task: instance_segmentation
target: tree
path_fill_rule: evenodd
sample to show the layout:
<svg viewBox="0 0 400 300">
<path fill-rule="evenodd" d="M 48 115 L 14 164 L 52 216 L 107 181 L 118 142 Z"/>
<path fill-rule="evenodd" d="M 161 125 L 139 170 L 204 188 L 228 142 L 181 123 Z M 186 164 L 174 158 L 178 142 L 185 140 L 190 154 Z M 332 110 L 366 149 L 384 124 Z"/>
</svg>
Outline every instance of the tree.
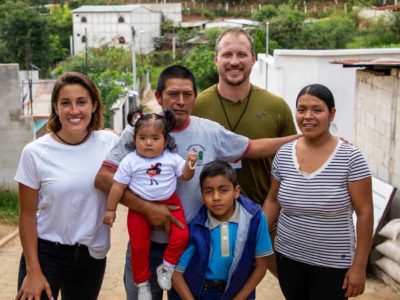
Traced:
<svg viewBox="0 0 400 300">
<path fill-rule="evenodd" d="M 294 49 L 299 43 L 301 36 L 302 26 L 305 18 L 304 14 L 292 9 L 284 9 L 279 16 L 275 17 L 271 19 L 269 28 L 270 32 L 270 39 L 276 41 L 280 48 L 289 49 Z"/>
<path fill-rule="evenodd" d="M 251 18 L 256 21 L 263 22 L 264 22 L 274 17 L 278 16 L 279 12 L 277 8 L 275 6 L 271 5 L 265 5 L 267 6 L 262 6 L 261 9 L 257 10 L 252 14 Z"/>
<path fill-rule="evenodd" d="M 266 33 L 264 29 L 260 28 L 258 28 L 255 32 L 253 37 L 253 41 L 255 53 L 265 53 L 266 51 Z"/>
<path fill-rule="evenodd" d="M 216 41 L 220 35 L 223 31 L 223 29 L 219 27 L 214 27 L 216 28 L 211 28 L 206 30 L 204 34 L 204 38 L 208 41 L 208 45 L 210 50 L 214 51 L 215 47 Z"/>
<path fill-rule="evenodd" d="M 70 37 L 72 34 L 72 14 L 70 10 L 67 6 L 59 6 L 61 7 L 51 8 L 50 13 L 48 17 L 50 28 L 50 37 L 52 41 L 52 47 L 54 50 L 54 54 L 52 58 L 55 62 L 63 60 L 67 57 L 70 49 Z"/>
<path fill-rule="evenodd" d="M 89 61 L 89 71 L 88 76 L 95 82 L 99 89 L 105 109 L 105 127 L 112 127 L 112 120 L 113 112 L 111 108 L 118 99 L 125 94 L 127 90 L 132 84 L 132 69 L 130 52 L 122 48 L 106 47 L 107 46 L 96 49 L 90 48 L 88 53 Z M 68 59 L 63 62 L 59 63 L 52 73 L 53 76 L 58 76 L 67 71 L 74 71 L 83 73 L 85 68 L 85 59 L 83 54 L 68 58 Z M 140 76 L 145 67 L 139 63 L 138 66 L 138 76 Z"/>
<path fill-rule="evenodd" d="M 24 68 L 28 68 L 27 64 L 32 63 L 42 68 L 48 68 L 52 60 L 51 52 L 53 52 L 48 23 L 46 19 L 35 10 L 29 7 L 21 0 L 16 2 L 7 2 L 0 6 L 0 39 L 3 45 L 0 50 L 0 61 L 8 63 L 19 63 Z"/>
<path fill-rule="evenodd" d="M 391 26 L 391 30 L 394 34 L 395 41 L 396 43 L 400 43 L 400 11 L 399 13 L 398 11 L 393 13 L 394 16 L 393 21 Z"/>
<path fill-rule="evenodd" d="M 304 24 L 300 41 L 299 48 L 306 49 L 345 49 L 348 42 L 349 42 L 354 38 L 356 31 L 356 24 L 350 17 L 335 15 L 327 19 Z"/>
<path fill-rule="evenodd" d="M 198 85 L 200 91 L 218 82 L 218 73 L 215 65 L 213 60 L 214 56 L 214 51 L 210 50 L 207 46 L 202 45 L 195 48 L 188 52 L 183 61 L 182 64 L 191 70 L 194 74 L 196 78 Z"/>
<path fill-rule="evenodd" d="M 100 93 L 102 97 L 102 102 L 105 108 L 105 128 L 111 128 L 113 124 L 112 123 L 113 112 L 111 108 L 115 102 L 117 100 L 126 93 L 125 87 L 128 87 L 132 82 L 132 77 L 131 73 L 119 72 L 114 70 L 108 69 L 101 73 L 95 73 L 89 74 L 89 77 L 92 78 L 97 85 L 99 89 Z"/>
<path fill-rule="evenodd" d="M 368 48 L 373 47 L 391 47 L 396 46 L 396 44 L 400 43 L 400 35 L 398 31 L 396 31 L 397 22 L 400 22 L 394 18 L 389 22 L 383 18 L 380 18 L 377 23 L 370 24 L 367 28 L 362 29 L 361 33 L 359 35 L 358 40 L 360 44 L 357 44 L 358 47 L 364 47 Z"/>
</svg>

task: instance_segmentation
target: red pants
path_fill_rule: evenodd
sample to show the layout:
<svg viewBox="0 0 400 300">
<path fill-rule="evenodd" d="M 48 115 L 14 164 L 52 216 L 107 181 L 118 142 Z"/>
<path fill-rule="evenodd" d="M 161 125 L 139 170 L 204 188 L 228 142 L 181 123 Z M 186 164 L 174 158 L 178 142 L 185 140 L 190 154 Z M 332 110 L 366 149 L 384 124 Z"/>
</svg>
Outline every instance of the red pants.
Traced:
<svg viewBox="0 0 400 300">
<path fill-rule="evenodd" d="M 150 225 L 144 216 L 132 210 L 129 210 L 127 222 L 131 245 L 131 260 L 133 277 L 136 284 L 143 283 L 151 278 L 151 273 L 149 267 L 149 261 L 151 229 Z M 179 210 L 171 211 L 171 214 L 181 222 L 186 227 L 182 229 L 171 223 L 171 230 L 168 245 L 164 253 L 164 260 L 171 264 L 177 264 L 180 257 L 186 248 L 189 238 L 189 232 L 188 227 L 185 221 L 184 212 L 178 196 L 174 193 L 169 199 L 163 201 L 159 201 L 156 203 L 179 206 Z"/>
</svg>

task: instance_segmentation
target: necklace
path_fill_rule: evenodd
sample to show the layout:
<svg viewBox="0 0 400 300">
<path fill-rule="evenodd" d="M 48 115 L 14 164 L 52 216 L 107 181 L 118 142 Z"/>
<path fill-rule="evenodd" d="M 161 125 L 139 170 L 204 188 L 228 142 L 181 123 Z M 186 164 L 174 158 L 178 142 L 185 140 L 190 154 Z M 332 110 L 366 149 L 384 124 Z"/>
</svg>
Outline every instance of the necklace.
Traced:
<svg viewBox="0 0 400 300">
<path fill-rule="evenodd" d="M 90 132 L 89 130 L 87 134 L 80 142 L 76 143 L 72 143 L 68 142 L 61 138 L 59 134 L 56 132 L 54 132 L 54 133 L 60 141 L 64 143 L 65 144 L 73 146 L 76 146 L 81 144 L 87 139 L 90 134 Z"/>
<path fill-rule="evenodd" d="M 227 122 L 232 132 L 236 132 L 235 131 L 239 124 L 243 116 L 246 111 L 250 101 L 251 100 L 252 88 L 251 88 L 249 93 L 247 99 L 245 106 L 234 126 L 233 127 L 229 119 L 221 98 L 221 95 L 219 94 L 218 87 L 216 87 L 217 94 L 223 111 Z"/>
</svg>

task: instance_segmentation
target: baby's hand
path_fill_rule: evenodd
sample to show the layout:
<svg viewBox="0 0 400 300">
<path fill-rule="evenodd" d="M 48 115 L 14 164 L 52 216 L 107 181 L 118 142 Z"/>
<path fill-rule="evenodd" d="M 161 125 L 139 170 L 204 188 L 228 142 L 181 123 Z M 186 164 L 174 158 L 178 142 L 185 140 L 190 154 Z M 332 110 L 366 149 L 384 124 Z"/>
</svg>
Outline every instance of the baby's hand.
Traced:
<svg viewBox="0 0 400 300">
<path fill-rule="evenodd" d="M 190 151 L 187 155 L 187 156 L 186 160 L 190 168 L 193 169 L 196 167 L 197 156 L 197 152 L 193 151 Z"/>
<path fill-rule="evenodd" d="M 115 211 L 107 210 L 104 215 L 103 219 L 103 223 L 109 225 L 110 225 L 111 228 L 116 218 L 116 213 Z"/>
</svg>

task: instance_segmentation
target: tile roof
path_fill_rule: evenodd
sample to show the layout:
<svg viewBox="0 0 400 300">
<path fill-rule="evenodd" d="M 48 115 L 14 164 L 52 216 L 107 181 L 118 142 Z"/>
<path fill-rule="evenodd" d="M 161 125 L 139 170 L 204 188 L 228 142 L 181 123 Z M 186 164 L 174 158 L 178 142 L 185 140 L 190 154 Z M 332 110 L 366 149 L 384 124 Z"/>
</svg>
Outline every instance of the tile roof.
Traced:
<svg viewBox="0 0 400 300">
<path fill-rule="evenodd" d="M 337 64 L 341 64 L 345 67 L 368 67 L 372 66 L 391 67 L 400 67 L 400 59 L 390 58 L 379 58 L 377 59 L 342 59 L 332 60 L 331 63 Z"/>
</svg>

